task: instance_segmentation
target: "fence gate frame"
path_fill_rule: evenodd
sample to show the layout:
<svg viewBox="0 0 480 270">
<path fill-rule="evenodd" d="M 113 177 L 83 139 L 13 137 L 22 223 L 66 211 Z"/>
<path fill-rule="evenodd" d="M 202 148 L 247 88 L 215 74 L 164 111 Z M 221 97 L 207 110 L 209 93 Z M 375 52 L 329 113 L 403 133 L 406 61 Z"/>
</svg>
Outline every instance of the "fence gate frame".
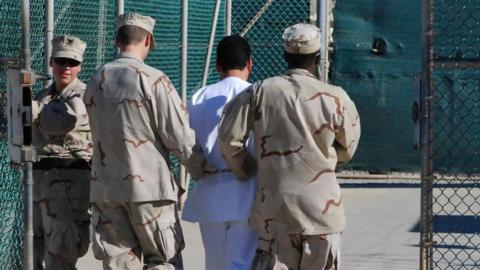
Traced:
<svg viewBox="0 0 480 270">
<path fill-rule="evenodd" d="M 479 22 L 474 25 L 465 23 L 480 6 L 467 6 L 468 1 L 459 1 L 460 8 L 447 5 L 446 1 L 432 0 L 421 0 L 422 26 L 421 36 L 422 48 L 422 66 L 420 100 L 421 174 L 421 208 L 419 253 L 420 261 L 420 270 L 449 269 L 476 269 L 479 265 L 480 243 L 478 235 L 478 221 L 472 221 L 480 216 L 479 189 L 480 185 L 477 164 L 463 164 L 456 159 L 461 157 L 469 159 L 476 154 L 476 148 L 471 143 L 476 137 L 472 137 L 465 131 L 460 131 L 460 124 L 468 123 L 466 116 L 456 116 L 461 119 L 452 120 L 453 115 L 462 115 L 463 110 L 479 110 L 479 105 L 469 107 L 466 101 L 461 99 L 463 91 L 463 97 L 479 90 L 478 76 L 471 77 L 471 70 L 477 76 L 480 72 L 480 60 L 478 47 L 472 48 L 478 44 L 469 40 L 479 39 Z M 450 86 L 445 83 L 449 80 L 456 84 L 475 81 L 476 83 L 465 86 Z M 470 140 L 464 148 L 458 146 L 465 140 Z M 478 97 L 474 96 L 474 103 L 478 105 Z M 442 141 L 448 136 L 451 141 Z M 468 126 L 467 131 L 475 130 Z"/>
<path fill-rule="evenodd" d="M 433 173 L 433 161 L 432 157 L 433 153 L 433 129 L 432 104 L 433 90 L 430 83 L 432 67 L 433 50 L 432 45 L 432 40 L 434 32 L 433 10 L 434 6 L 434 0 L 422 0 L 421 7 L 421 18 L 422 22 L 421 39 L 423 51 L 422 54 L 422 68 L 420 98 L 421 103 L 420 108 L 420 125 L 421 147 L 421 193 L 420 244 L 420 270 L 433 270 Z"/>
</svg>

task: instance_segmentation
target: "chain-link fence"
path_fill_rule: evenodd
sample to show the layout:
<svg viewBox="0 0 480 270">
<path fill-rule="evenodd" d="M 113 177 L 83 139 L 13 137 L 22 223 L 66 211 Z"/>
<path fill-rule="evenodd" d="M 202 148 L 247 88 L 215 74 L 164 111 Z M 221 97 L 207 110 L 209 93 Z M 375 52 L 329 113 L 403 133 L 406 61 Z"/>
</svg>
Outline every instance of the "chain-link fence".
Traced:
<svg viewBox="0 0 480 270">
<path fill-rule="evenodd" d="M 424 225 L 422 232 L 422 269 L 480 269 L 480 140 L 479 136 L 480 126 L 480 5 L 479 1 L 459 0 L 454 1 L 440 0 L 425 1 L 425 19 L 427 45 L 425 69 L 429 86 L 424 92 L 425 116 L 424 164 L 422 172 L 424 182 L 422 196 L 422 218 Z"/>
<path fill-rule="evenodd" d="M 250 1 L 232 0 L 232 34 L 244 31 L 253 48 L 255 67 L 251 80 L 253 81 L 282 73 L 285 68 L 282 56 L 281 33 L 289 25 L 300 22 L 310 22 L 311 14 L 315 12 L 315 7 L 310 0 L 254 0 Z M 79 78 L 86 82 L 93 72 L 102 64 L 112 59 L 115 54 L 114 42 L 116 2 L 108 0 L 55 0 L 54 5 L 54 35 L 70 34 L 79 37 L 87 43 L 83 66 Z M 0 103 L 2 110 L 0 114 L 0 214 L 0 269 L 20 269 L 22 257 L 23 217 L 22 184 L 19 172 L 10 166 L 8 157 L 6 128 L 6 81 L 4 69 L 0 73 Z M 180 88 L 181 40 L 181 1 L 173 0 L 158 0 L 142 1 L 126 0 L 124 4 L 126 12 L 137 12 L 151 16 L 157 21 L 154 34 L 156 39 L 157 49 L 149 54 L 146 62 L 151 65 L 164 71 L 179 91 Z M 188 59 L 187 98 L 201 86 L 212 21 L 216 0 L 189 0 L 188 33 Z M 0 6 L 0 57 L 15 57 L 19 56 L 21 35 L 20 22 L 20 2 L 13 0 L 4 0 Z M 43 73 L 45 47 L 44 38 L 46 18 L 45 13 L 46 0 L 32 0 L 30 3 L 32 67 L 37 73 Z M 225 35 L 225 1 L 222 0 L 220 10 L 213 47 Z M 215 69 L 215 49 L 213 52 L 209 68 L 207 84 L 219 79 Z M 39 91 L 43 86 L 39 82 L 34 88 L 34 92 Z"/>
<path fill-rule="evenodd" d="M 311 0 L 301 0 L 293 1 L 289 0 L 277 1 L 260 0 L 252 1 L 244 1 L 238 0 L 233 2 L 232 33 L 241 33 L 246 32 L 245 37 L 251 44 L 253 54 L 254 66 L 250 80 L 255 81 L 275 75 L 280 75 L 285 71 L 286 65 L 283 59 L 283 48 L 281 36 L 285 28 L 295 23 L 303 22 L 307 23 L 311 22 L 311 15 L 317 11 L 313 10 Z M 254 23 L 250 29 L 251 23 Z"/>
<path fill-rule="evenodd" d="M 7 132 L 7 121 L 5 111 L 7 104 L 5 88 L 6 88 L 6 74 L 2 71 L 0 74 L 0 104 L 2 111 L 0 114 L 0 256 L 0 267 L 3 269 L 17 269 L 21 264 L 22 255 L 21 249 L 23 234 L 23 217 L 22 184 L 19 178 L 19 172 L 10 167 L 8 155 Z M 0 57 L 13 56 L 18 55 L 20 46 L 20 28 L 19 11 L 20 5 L 18 1 L 3 2 L 0 6 L 0 41 Z"/>
<path fill-rule="evenodd" d="M 115 2 L 103 0 L 86 3 L 82 1 L 55 1 L 54 18 L 55 35 L 68 34 L 79 36 L 89 44 L 85 54 L 85 62 L 80 78 L 86 80 L 93 71 L 107 59 L 111 59 L 113 55 L 113 34 L 115 7 Z M 6 92 L 6 74 L 2 68 L 0 75 L 0 103 L 2 110 L 0 116 L 0 212 L 0 269 L 20 269 L 22 258 L 23 221 L 23 208 L 22 183 L 19 171 L 10 166 L 7 147 Z M 1 1 L 0 10 L 0 57 L 5 58 L 19 56 L 21 33 L 20 26 L 20 1 Z M 44 72 L 44 56 L 45 8 L 45 0 L 31 0 L 30 5 L 31 35 L 32 68 L 39 73 Z M 42 88 L 42 83 L 37 83 L 34 88 L 34 93 Z"/>
</svg>

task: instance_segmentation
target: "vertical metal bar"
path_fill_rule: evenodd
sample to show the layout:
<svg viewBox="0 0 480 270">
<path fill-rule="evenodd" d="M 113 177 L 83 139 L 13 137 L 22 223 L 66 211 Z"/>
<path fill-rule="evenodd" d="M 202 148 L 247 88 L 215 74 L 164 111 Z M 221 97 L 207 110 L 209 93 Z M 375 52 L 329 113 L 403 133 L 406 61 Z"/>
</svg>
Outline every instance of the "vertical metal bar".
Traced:
<svg viewBox="0 0 480 270">
<path fill-rule="evenodd" d="M 32 159 L 28 158 L 26 160 L 22 158 L 24 161 L 24 171 L 23 175 L 24 187 L 24 200 L 25 204 L 24 217 L 24 231 L 23 268 L 27 270 L 33 270 L 33 199 L 32 186 L 33 182 L 32 175 Z M 30 34 L 30 5 L 29 0 L 21 0 L 21 16 L 20 14 L 21 21 L 22 36 L 21 45 L 21 63 L 20 65 L 21 73 L 30 77 L 29 82 L 31 82 L 31 67 L 32 63 L 31 59 Z M 27 94 L 31 98 L 31 91 L 29 87 L 24 87 L 24 95 Z M 28 126 L 24 126 L 24 132 L 29 130 Z M 25 83 L 25 79 L 21 79 L 21 83 Z M 31 141 L 27 142 L 30 146 Z"/>
<path fill-rule="evenodd" d="M 318 28 L 319 24 L 318 19 L 319 19 L 318 10 L 319 12 L 318 3 L 321 0 L 310 0 L 310 23 L 317 26 Z"/>
<path fill-rule="evenodd" d="M 54 0 L 46 0 L 45 5 L 45 17 L 46 19 L 44 43 L 44 74 L 52 76 L 52 69 L 50 66 L 51 51 L 52 47 L 51 42 L 53 38 L 54 28 Z M 52 81 L 51 79 L 43 81 L 46 88 Z"/>
<path fill-rule="evenodd" d="M 116 17 L 118 17 L 120 15 L 124 14 L 124 0 L 116 0 Z M 118 47 L 116 50 L 116 51 L 117 56 L 120 52 L 120 50 Z"/>
<path fill-rule="evenodd" d="M 182 27 L 181 32 L 182 30 L 181 43 L 182 48 L 181 51 L 181 93 L 182 99 L 185 103 L 187 99 L 187 87 L 188 57 L 188 4 L 189 0 L 182 0 Z"/>
<path fill-rule="evenodd" d="M 317 12 L 317 25 L 321 30 L 321 37 L 320 58 L 320 62 L 318 67 L 320 80 L 327 82 L 328 66 L 328 53 L 329 27 L 328 19 L 329 4 L 329 0 L 318 0 L 317 7 L 318 11 Z"/>
<path fill-rule="evenodd" d="M 226 36 L 230 36 L 232 33 L 231 27 L 232 25 L 232 0 L 226 0 L 225 17 L 226 24 L 225 33 Z"/>
<path fill-rule="evenodd" d="M 106 39 L 107 31 L 107 15 L 108 9 L 107 5 L 109 0 L 99 0 L 98 13 L 98 31 L 96 37 L 97 41 L 96 48 L 95 67 L 98 68 L 103 62 L 104 64 L 105 54 Z M 90 63 L 93 64 L 93 58 Z"/>
<path fill-rule="evenodd" d="M 211 30 L 207 51 L 202 81 L 202 88 L 206 85 L 208 77 L 212 50 L 215 36 L 216 29 L 219 13 L 220 8 L 221 0 L 216 0 Z"/>
<path fill-rule="evenodd" d="M 116 3 L 116 16 L 118 16 L 122 14 L 124 14 L 124 0 L 117 0 Z"/>
<path fill-rule="evenodd" d="M 181 56 L 181 94 L 183 102 L 187 103 L 187 87 L 188 65 L 188 4 L 188 0 L 182 0 L 182 21 Z M 179 198 L 179 206 L 180 210 L 183 210 L 183 206 L 185 201 L 188 194 L 189 178 L 185 168 L 182 164 L 180 170 L 180 183 L 181 187 L 185 189 L 185 193 Z"/>
<path fill-rule="evenodd" d="M 25 214 L 25 218 L 26 222 L 25 226 L 24 247 L 24 264 L 23 269 L 28 270 L 33 270 L 33 223 L 33 192 L 32 161 L 24 163 L 24 172 L 23 170 L 25 184 L 24 186 Z"/>
<path fill-rule="evenodd" d="M 421 118 L 422 154 L 421 181 L 422 181 L 421 190 L 421 223 L 420 246 L 420 270 L 429 270 L 433 269 L 433 171 L 433 117 L 432 113 L 433 105 L 433 85 L 431 84 L 433 64 L 432 66 L 433 52 L 432 41 L 434 30 L 434 0 L 422 0 L 422 27 L 421 38 L 423 51 L 422 60 L 422 114 Z"/>
<path fill-rule="evenodd" d="M 30 4 L 28 0 L 21 0 L 21 27 L 22 31 L 21 52 L 21 69 L 27 70 L 31 70 L 31 64 L 32 66 L 31 58 L 30 35 Z"/>
</svg>

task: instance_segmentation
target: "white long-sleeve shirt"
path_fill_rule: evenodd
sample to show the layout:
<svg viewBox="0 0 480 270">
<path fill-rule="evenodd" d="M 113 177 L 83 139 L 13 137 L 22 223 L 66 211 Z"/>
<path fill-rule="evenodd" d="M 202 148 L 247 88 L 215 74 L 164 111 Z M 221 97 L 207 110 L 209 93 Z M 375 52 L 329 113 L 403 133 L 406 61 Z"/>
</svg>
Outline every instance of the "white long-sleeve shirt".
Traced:
<svg viewBox="0 0 480 270">
<path fill-rule="evenodd" d="M 254 198 L 256 185 L 256 179 L 251 179 L 241 182 L 237 178 L 229 169 L 227 164 L 221 155 L 217 138 L 218 136 L 218 126 L 225 105 L 251 84 L 236 77 L 228 77 L 216 83 L 200 89 L 192 96 L 192 100 L 188 105 L 188 109 L 190 117 L 190 126 L 195 130 L 197 142 L 202 146 L 208 162 L 221 171 L 225 171 L 208 176 L 199 182 L 193 191 L 189 193 L 183 213 L 183 219 L 188 221 L 197 222 L 221 222 L 247 219 L 250 214 L 251 209 Z"/>
</svg>

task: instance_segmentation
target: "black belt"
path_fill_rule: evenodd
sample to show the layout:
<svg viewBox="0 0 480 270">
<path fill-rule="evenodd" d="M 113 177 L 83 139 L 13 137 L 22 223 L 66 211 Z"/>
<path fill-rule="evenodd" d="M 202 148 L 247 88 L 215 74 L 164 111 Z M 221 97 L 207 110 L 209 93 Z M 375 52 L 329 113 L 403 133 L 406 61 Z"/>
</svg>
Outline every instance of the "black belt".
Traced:
<svg viewBox="0 0 480 270">
<path fill-rule="evenodd" d="M 205 174 L 210 175 L 222 173 L 226 173 L 233 172 L 229 169 L 217 169 L 214 171 L 204 171 Z"/>
<path fill-rule="evenodd" d="M 39 161 L 34 163 L 33 165 L 33 169 L 40 170 L 47 170 L 56 168 L 61 169 L 90 169 L 90 165 L 87 161 L 79 159 L 71 159 L 51 158 L 44 158 Z"/>
</svg>

